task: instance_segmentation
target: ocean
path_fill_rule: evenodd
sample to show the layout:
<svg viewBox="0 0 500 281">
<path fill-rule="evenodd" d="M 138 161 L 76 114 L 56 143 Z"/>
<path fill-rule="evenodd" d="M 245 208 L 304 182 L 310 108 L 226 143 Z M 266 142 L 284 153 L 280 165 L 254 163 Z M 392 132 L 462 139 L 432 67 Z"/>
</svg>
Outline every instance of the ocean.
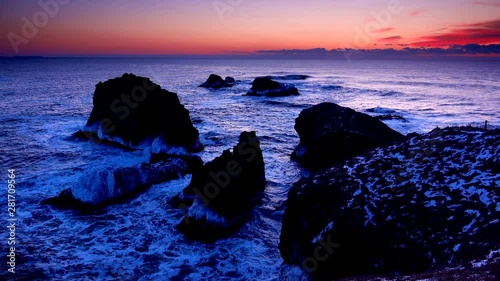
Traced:
<svg viewBox="0 0 500 281">
<path fill-rule="evenodd" d="M 393 114 L 404 118 L 385 121 L 392 128 L 402 133 L 426 132 L 436 127 L 466 125 L 500 127 L 500 65 L 498 61 L 350 61 L 324 60 L 167 59 L 72 58 L 68 59 L 0 59 L 0 153 L 4 183 L 0 219 L 7 225 L 7 169 L 15 169 L 16 183 L 16 275 L 7 272 L 7 257 L 1 266 L 0 279 L 16 277 L 37 280 L 278 280 L 282 262 L 278 249 L 281 222 L 288 189 L 307 172 L 289 158 L 299 139 L 294 129 L 295 119 L 302 110 L 321 102 L 333 102 L 372 115 Z M 248 222 L 234 235 L 211 244 L 188 241 L 174 228 L 182 218 L 182 211 L 168 206 L 167 201 L 183 189 L 190 181 L 190 176 L 153 186 L 137 198 L 85 215 L 40 204 L 42 200 L 54 196 L 77 182 L 79 177 L 92 167 L 105 166 L 115 167 L 128 166 L 145 161 L 148 157 L 149 150 L 127 151 L 116 147 L 75 140 L 69 137 L 84 126 L 92 108 L 92 96 L 96 83 L 120 76 L 125 72 L 148 77 L 163 88 L 176 93 L 187 109 L 206 149 L 198 154 L 206 163 L 236 144 L 241 131 L 255 131 L 260 139 L 265 161 L 267 184 L 263 202 L 256 208 Z M 256 76 L 282 76 L 290 74 L 310 75 L 310 79 L 281 81 L 294 84 L 300 90 L 301 96 L 268 98 L 244 96 Z M 197 87 L 212 73 L 242 80 L 231 89 L 211 90 Z M 1 231 L 2 248 L 7 249 L 8 230 Z"/>
</svg>

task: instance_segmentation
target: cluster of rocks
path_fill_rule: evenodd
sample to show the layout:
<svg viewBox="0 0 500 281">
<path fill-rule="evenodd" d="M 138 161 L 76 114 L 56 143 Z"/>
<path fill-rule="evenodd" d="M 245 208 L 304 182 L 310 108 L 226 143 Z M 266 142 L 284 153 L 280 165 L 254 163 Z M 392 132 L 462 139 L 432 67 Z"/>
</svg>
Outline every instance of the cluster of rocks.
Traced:
<svg viewBox="0 0 500 281">
<path fill-rule="evenodd" d="M 267 96 L 271 97 L 282 96 L 299 95 L 299 91 L 294 85 L 277 82 L 272 79 L 281 80 L 304 80 L 310 77 L 306 75 L 287 75 L 285 76 L 268 76 L 258 77 L 254 79 L 251 89 L 247 93 L 247 95 L 252 96 Z M 220 76 L 212 73 L 206 81 L 198 87 L 203 87 L 207 88 L 216 89 L 231 87 L 237 83 L 235 79 L 231 77 L 227 77 L 224 79 Z"/>
<path fill-rule="evenodd" d="M 93 109 L 84 129 L 73 135 L 78 138 L 93 140 L 99 143 L 116 144 L 126 148 L 135 148 L 141 145 L 148 145 L 157 152 L 151 155 L 149 162 L 127 167 L 95 167 L 85 172 L 71 187 L 64 190 L 57 196 L 43 200 L 41 204 L 48 204 L 64 209 L 74 209 L 83 212 L 90 212 L 109 205 L 123 202 L 143 192 L 152 185 L 175 179 L 187 174 L 193 174 L 192 181 L 176 199 L 182 204 L 176 205 L 184 211 L 184 206 L 190 206 L 183 221 L 178 228 L 190 238 L 208 241 L 212 241 L 229 234 L 244 224 L 248 215 L 258 201 L 265 186 L 264 162 L 260 144 L 255 132 L 242 132 L 239 141 L 231 153 L 228 149 L 219 157 L 204 165 L 200 157 L 188 154 L 204 149 L 199 140 L 198 130 L 193 127 L 188 111 L 180 102 L 177 94 L 165 90 L 147 78 L 125 73 L 123 76 L 97 84 L 93 99 Z M 235 80 L 229 77 L 224 80 L 217 76 L 211 76 L 205 86 L 219 88 L 234 84 Z"/>
<path fill-rule="evenodd" d="M 298 268 L 316 281 L 360 274 L 419 271 L 442 265 L 472 260 L 500 245 L 500 130 L 457 127 L 434 130 L 430 133 L 403 135 L 393 130 L 379 120 L 399 118 L 395 115 L 374 117 L 331 103 L 323 103 L 301 111 L 294 126 L 301 140 L 290 157 L 303 165 L 311 174 L 297 182 L 289 192 L 283 220 L 279 249 L 287 268 Z M 263 153 L 255 132 L 243 132 L 233 150 L 226 150 L 218 157 L 204 164 L 199 157 L 189 154 L 203 149 L 189 115 L 176 94 L 165 90 L 145 77 L 125 74 L 121 77 L 97 84 L 93 99 L 94 106 L 85 128 L 74 136 L 134 148 L 146 145 L 160 147 L 147 163 L 117 168 L 94 168 L 84 173 L 73 186 L 42 202 L 63 208 L 89 211 L 132 198 L 152 185 L 192 173 L 191 183 L 168 202 L 185 213 L 177 227 L 187 238 L 205 241 L 213 241 L 233 233 L 244 224 L 261 197 L 266 185 Z M 299 94 L 294 86 L 272 80 L 304 80 L 308 76 L 295 76 L 259 77 L 254 80 L 248 95 L 280 96 Z M 212 75 L 201 87 L 216 88 L 231 87 L 237 82 L 233 79 Z"/>
</svg>

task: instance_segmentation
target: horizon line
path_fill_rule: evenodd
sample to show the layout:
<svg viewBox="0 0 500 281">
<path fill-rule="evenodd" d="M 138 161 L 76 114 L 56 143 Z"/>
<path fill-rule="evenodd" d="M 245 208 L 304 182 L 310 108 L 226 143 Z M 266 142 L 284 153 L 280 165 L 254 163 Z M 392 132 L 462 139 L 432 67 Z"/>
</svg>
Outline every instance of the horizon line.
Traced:
<svg viewBox="0 0 500 281">
<path fill-rule="evenodd" d="M 489 44 L 485 45 L 477 44 L 465 44 L 463 45 L 453 45 L 446 48 L 435 47 L 431 48 L 420 47 L 416 48 L 406 47 L 400 49 L 390 48 L 358 49 L 346 48 L 328 49 L 324 48 L 294 49 L 258 50 L 248 52 L 234 51 L 227 51 L 223 53 L 213 54 L 149 54 L 125 53 L 111 54 L 107 53 L 85 54 L 80 53 L 68 54 L 42 54 L 10 55 L 0 54 L 0 58 L 89 58 L 157 58 L 190 59 L 238 58 L 245 59 L 348 59 L 416 59 L 441 58 L 451 59 L 464 58 L 468 59 L 487 58 L 500 59 L 500 44 Z"/>
</svg>

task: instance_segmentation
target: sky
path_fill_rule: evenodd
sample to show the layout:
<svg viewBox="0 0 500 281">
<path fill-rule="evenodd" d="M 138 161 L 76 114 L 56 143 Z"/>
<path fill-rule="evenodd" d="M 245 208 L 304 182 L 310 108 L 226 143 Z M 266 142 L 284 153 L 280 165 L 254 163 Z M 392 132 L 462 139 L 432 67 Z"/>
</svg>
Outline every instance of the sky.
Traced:
<svg viewBox="0 0 500 281">
<path fill-rule="evenodd" d="M 448 48 L 452 46 L 471 44 L 487 45 L 500 43 L 500 0 L 339 0 L 333 1 L 317 0 L 143 0 L 2 0 L 0 10 L 0 36 L 0 55 L 88 56 L 95 55 L 213 55 L 258 54 L 276 50 L 298 50 L 322 48 L 326 50 L 349 48 L 356 50 L 420 48 Z"/>
</svg>

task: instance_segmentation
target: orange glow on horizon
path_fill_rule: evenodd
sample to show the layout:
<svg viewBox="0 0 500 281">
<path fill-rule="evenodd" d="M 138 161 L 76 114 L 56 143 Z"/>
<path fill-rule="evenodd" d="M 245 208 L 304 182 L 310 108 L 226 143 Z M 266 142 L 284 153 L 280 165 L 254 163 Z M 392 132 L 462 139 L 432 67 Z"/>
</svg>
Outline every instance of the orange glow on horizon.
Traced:
<svg viewBox="0 0 500 281">
<path fill-rule="evenodd" d="M 317 0 L 306 3 L 296 0 L 267 2 L 262 0 L 242 1 L 237 5 L 221 0 L 227 6 L 216 7 L 212 1 L 203 2 L 192 0 L 177 2 L 149 0 L 140 3 L 127 0 L 116 2 L 92 2 L 73 0 L 58 8 L 58 12 L 49 18 L 46 25 L 38 26 L 36 35 L 29 38 L 23 35 L 24 17 L 33 23 L 33 15 L 43 10 L 34 2 L 13 2 L 6 6 L 7 15 L 6 24 L 0 27 L 0 31 L 6 39 L 11 32 L 24 39 L 14 48 L 9 40 L 0 42 L 0 55 L 106 55 L 121 54 L 138 55 L 159 54 L 187 55 L 196 54 L 217 55 L 251 53 L 260 50 L 305 49 L 324 48 L 328 50 L 340 48 L 367 49 L 418 47 L 446 47 L 458 44 L 491 44 L 500 43 L 500 7 L 480 5 L 473 1 L 457 5 L 453 0 L 443 0 L 438 3 L 430 0 L 422 0 L 417 3 L 401 0 L 399 5 L 392 7 L 389 0 L 355 1 L 339 0 L 334 3 L 326 0 Z M 17 47 L 19 53 L 14 52 Z"/>
</svg>

